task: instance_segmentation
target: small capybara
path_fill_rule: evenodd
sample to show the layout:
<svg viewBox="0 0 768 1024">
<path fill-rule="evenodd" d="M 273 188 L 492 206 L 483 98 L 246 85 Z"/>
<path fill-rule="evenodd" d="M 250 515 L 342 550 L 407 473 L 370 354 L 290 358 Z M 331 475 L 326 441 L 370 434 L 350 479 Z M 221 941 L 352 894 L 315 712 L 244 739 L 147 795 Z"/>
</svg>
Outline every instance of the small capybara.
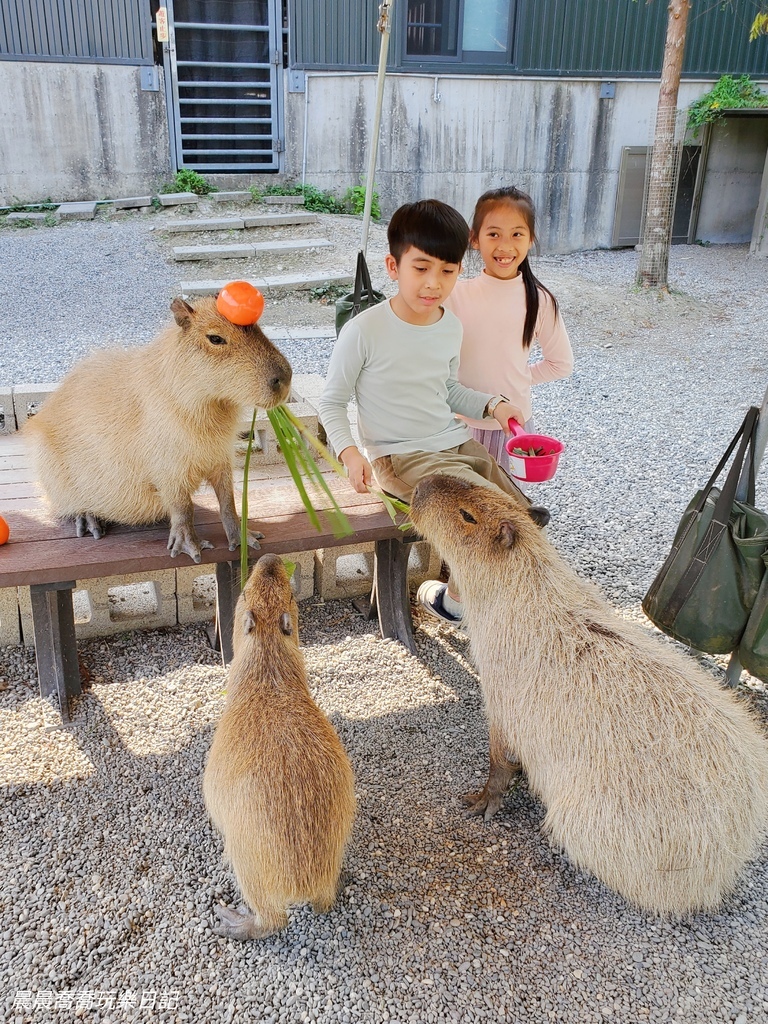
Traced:
<svg viewBox="0 0 768 1024">
<path fill-rule="evenodd" d="M 499 808 L 511 777 L 522 765 L 531 789 L 546 805 L 545 830 L 578 868 L 586 869 L 638 907 L 665 915 L 717 908 L 747 862 L 756 855 L 768 823 L 768 738 L 747 707 L 686 655 L 615 615 L 595 588 L 577 578 L 521 507 L 499 492 L 446 476 L 425 478 L 414 492 L 410 515 L 415 526 L 450 564 L 460 589 L 489 724 L 491 769 L 485 789 L 464 799 L 473 811 L 488 818 Z"/>
<path fill-rule="evenodd" d="M 336 899 L 343 857 L 355 814 L 354 776 L 348 757 L 333 726 L 311 698 L 298 639 L 298 613 L 285 566 L 275 554 L 265 554 L 258 560 L 236 605 L 233 639 L 234 656 L 229 671 L 227 701 L 214 735 L 204 774 L 203 791 L 208 812 L 224 839 L 224 856 L 232 867 L 248 910 L 217 907 L 218 934 L 235 939 L 261 938 L 283 929 L 288 924 L 287 907 L 309 901 L 317 913 L 329 911 Z"/>
<path fill-rule="evenodd" d="M 205 297 L 190 304 L 177 297 L 170 305 L 176 321 L 148 345 L 130 350 L 111 349 L 95 353 L 75 366 L 25 427 L 39 479 L 56 516 L 76 520 L 77 535 L 103 536 L 106 521 L 139 526 L 170 518 L 169 549 L 173 557 L 183 551 L 200 563 L 202 548 L 213 546 L 200 540 L 194 528 L 192 495 L 204 481 L 210 482 L 216 494 L 230 550 L 240 543 L 240 525 L 234 502 L 232 463 L 236 433 L 245 407 L 273 407 L 288 397 L 291 379 L 291 365 L 256 325 L 236 326 L 217 312 L 215 298 Z M 258 548 L 257 535 L 249 533 L 249 540 Z"/>
</svg>

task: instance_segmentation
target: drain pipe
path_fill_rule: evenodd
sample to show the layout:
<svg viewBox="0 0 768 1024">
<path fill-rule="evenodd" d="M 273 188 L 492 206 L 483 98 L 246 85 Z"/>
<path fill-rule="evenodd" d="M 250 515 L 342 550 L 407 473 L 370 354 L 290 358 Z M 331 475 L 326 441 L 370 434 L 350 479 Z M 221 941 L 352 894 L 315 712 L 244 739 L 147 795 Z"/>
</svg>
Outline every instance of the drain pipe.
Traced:
<svg viewBox="0 0 768 1024">
<path fill-rule="evenodd" d="M 377 156 L 384 84 L 385 80 L 387 54 L 391 29 L 391 16 L 394 0 L 383 0 L 379 9 L 380 16 L 377 27 L 381 35 L 381 40 L 377 80 L 377 89 L 373 129 L 371 134 L 368 172 L 366 184 L 361 243 L 361 252 L 366 253 L 370 222 L 375 170 Z"/>
<path fill-rule="evenodd" d="M 308 119 L 308 102 L 309 82 L 310 76 L 305 73 L 305 86 L 304 93 L 305 97 L 304 106 L 303 146 L 302 165 L 302 190 L 306 183 L 307 151 Z"/>
</svg>

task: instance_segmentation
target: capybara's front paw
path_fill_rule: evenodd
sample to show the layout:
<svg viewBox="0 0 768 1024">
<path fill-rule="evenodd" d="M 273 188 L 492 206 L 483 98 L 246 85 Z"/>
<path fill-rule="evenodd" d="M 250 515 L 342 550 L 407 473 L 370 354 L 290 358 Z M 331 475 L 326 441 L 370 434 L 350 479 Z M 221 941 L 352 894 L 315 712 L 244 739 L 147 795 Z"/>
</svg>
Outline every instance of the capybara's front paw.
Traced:
<svg viewBox="0 0 768 1024">
<path fill-rule="evenodd" d="M 105 535 L 106 531 L 105 524 L 95 517 L 89 514 L 82 514 L 75 517 L 76 533 L 77 537 L 83 537 L 90 533 L 94 539 L 99 539 Z"/>
<path fill-rule="evenodd" d="M 180 552 L 189 555 L 195 563 L 201 563 L 201 550 L 213 548 L 213 544 L 206 540 L 200 540 L 192 526 L 179 525 L 171 529 L 169 536 L 167 548 L 174 559 Z"/>
<path fill-rule="evenodd" d="M 247 530 L 247 543 L 250 548 L 260 549 L 259 539 L 263 539 L 264 534 L 258 531 Z M 240 537 L 238 533 L 237 539 L 229 538 L 229 550 L 232 551 L 236 550 L 240 545 Z"/>
<path fill-rule="evenodd" d="M 499 811 L 503 804 L 504 794 L 489 791 L 486 786 L 481 792 L 471 792 L 464 795 L 462 801 L 467 807 L 470 815 L 483 815 L 485 821 L 488 821 Z"/>
</svg>

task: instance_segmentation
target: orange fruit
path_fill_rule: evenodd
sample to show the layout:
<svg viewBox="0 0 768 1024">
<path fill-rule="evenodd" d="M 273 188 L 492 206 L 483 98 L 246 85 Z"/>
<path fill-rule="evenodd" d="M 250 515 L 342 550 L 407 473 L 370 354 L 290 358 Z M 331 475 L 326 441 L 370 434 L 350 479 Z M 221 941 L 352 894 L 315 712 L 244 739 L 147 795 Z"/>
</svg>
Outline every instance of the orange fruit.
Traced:
<svg viewBox="0 0 768 1024">
<path fill-rule="evenodd" d="M 8 524 L 6 520 L 0 515 L 0 545 L 4 544 L 8 541 L 10 533 L 10 529 Z"/>
<path fill-rule="evenodd" d="M 216 301 L 216 306 L 219 313 L 234 324 L 243 326 L 254 324 L 260 317 L 264 309 L 264 299 L 262 293 L 247 281 L 233 281 L 224 286 L 218 294 Z"/>
</svg>

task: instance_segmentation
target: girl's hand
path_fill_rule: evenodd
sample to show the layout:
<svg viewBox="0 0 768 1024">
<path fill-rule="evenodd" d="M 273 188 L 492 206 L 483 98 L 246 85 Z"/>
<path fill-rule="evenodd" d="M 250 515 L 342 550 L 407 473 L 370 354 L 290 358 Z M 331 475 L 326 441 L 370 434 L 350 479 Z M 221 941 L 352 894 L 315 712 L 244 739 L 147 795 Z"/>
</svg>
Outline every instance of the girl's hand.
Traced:
<svg viewBox="0 0 768 1024">
<path fill-rule="evenodd" d="M 372 468 L 369 462 L 355 446 L 349 446 L 340 453 L 340 460 L 347 470 L 349 482 L 357 493 L 367 493 L 373 480 Z"/>
<path fill-rule="evenodd" d="M 509 419 L 514 419 L 522 426 L 524 426 L 524 416 L 521 410 L 515 407 L 510 402 L 500 402 L 495 408 L 493 412 L 493 416 L 507 435 L 511 434 L 508 423 Z"/>
</svg>

